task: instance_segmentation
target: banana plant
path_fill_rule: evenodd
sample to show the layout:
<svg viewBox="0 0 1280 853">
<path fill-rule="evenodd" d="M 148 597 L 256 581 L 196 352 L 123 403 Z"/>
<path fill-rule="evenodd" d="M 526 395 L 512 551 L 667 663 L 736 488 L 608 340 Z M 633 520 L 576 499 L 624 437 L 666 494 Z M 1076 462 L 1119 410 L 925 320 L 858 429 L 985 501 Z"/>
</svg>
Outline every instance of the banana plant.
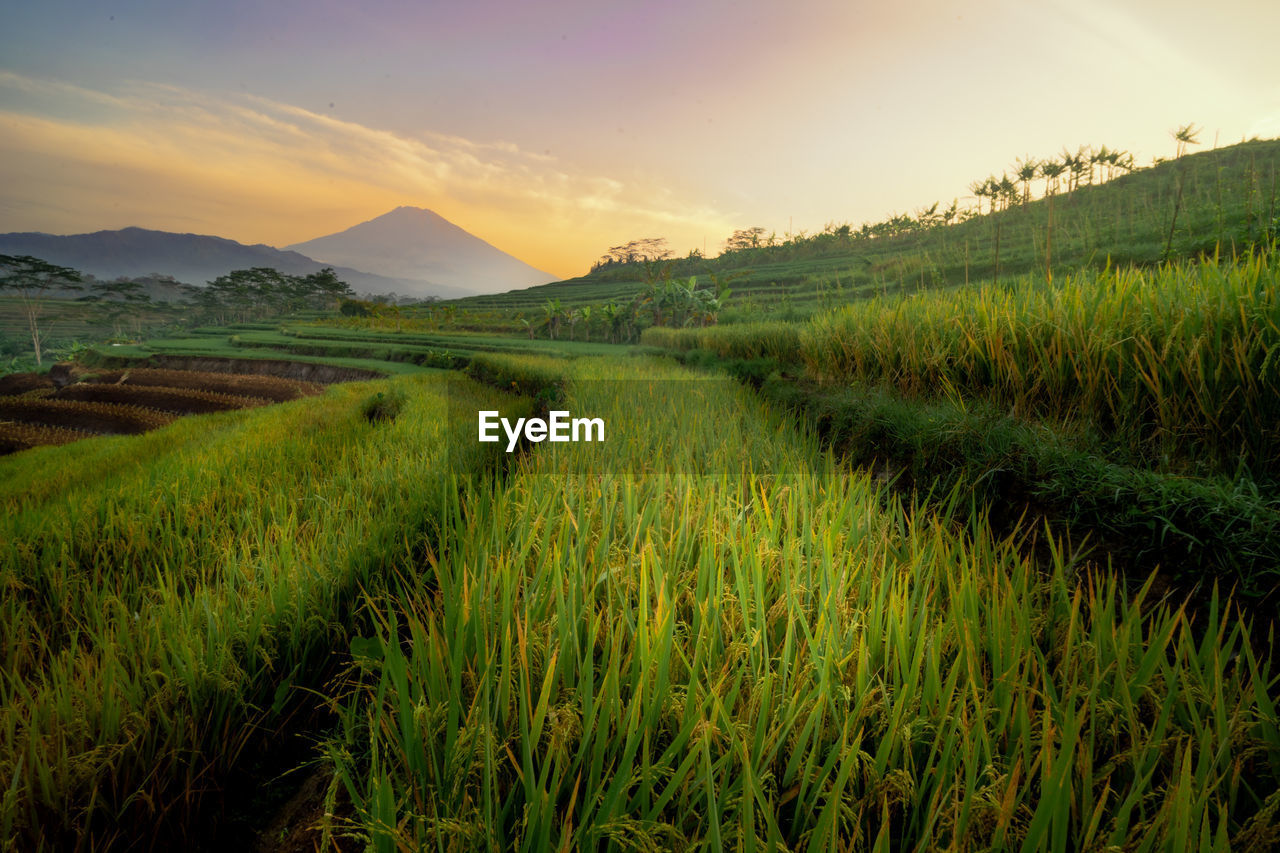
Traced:
<svg viewBox="0 0 1280 853">
<path fill-rule="evenodd" d="M 555 340 L 563 317 L 563 311 L 559 298 L 549 299 L 544 303 L 543 310 L 546 316 L 546 326 L 550 339 Z"/>
</svg>

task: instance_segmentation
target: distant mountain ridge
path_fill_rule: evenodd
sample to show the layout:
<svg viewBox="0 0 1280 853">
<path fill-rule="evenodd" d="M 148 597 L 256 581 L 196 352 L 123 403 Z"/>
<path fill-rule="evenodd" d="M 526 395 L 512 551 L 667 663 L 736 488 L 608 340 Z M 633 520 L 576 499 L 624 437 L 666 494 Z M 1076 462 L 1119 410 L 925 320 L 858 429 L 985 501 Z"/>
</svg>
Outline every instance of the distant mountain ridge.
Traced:
<svg viewBox="0 0 1280 853">
<path fill-rule="evenodd" d="M 281 249 L 261 244 L 248 245 L 217 236 L 177 233 L 132 227 L 73 235 L 21 232 L 0 234 L 0 254 L 30 255 L 104 279 L 162 274 L 189 284 L 202 285 L 233 270 L 260 266 L 274 268 L 289 275 L 305 275 L 329 266 L 357 292 L 446 299 L 485 293 L 498 293 L 555 281 L 557 277 L 528 265 L 426 209 L 401 206 L 388 213 L 340 232 Z"/>
<path fill-rule="evenodd" d="M 538 269 L 504 252 L 427 209 L 403 206 L 376 218 L 331 235 L 292 245 L 286 248 L 331 264 L 351 267 L 398 279 L 423 279 L 438 284 L 482 294 L 503 292 L 556 281 L 559 277 Z"/>
<path fill-rule="evenodd" d="M 358 292 L 453 298 L 468 294 L 465 290 L 418 279 L 404 280 L 320 262 L 297 252 L 281 250 L 263 244 L 247 245 L 221 237 L 160 231 L 130 227 L 119 230 L 65 236 L 34 232 L 0 234 L 0 254 L 30 255 L 104 279 L 144 276 L 155 273 L 170 275 L 183 282 L 200 285 L 233 270 L 258 266 L 271 267 L 289 275 L 305 275 L 333 265 L 337 275 Z"/>
</svg>

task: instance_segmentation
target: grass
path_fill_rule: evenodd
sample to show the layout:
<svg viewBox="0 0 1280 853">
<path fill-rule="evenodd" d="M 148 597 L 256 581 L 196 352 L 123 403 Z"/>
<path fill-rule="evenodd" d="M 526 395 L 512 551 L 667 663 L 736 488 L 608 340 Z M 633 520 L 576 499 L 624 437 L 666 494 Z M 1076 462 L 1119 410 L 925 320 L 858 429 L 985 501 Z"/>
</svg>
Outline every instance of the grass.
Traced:
<svg viewBox="0 0 1280 853">
<path fill-rule="evenodd" d="M 1275 356 L 1280 320 L 1272 255 L 1163 264 L 1172 202 L 1182 198 L 1172 255 L 1266 242 L 1275 208 L 1262 190 L 1280 149 L 1273 141 L 1211 152 L 1056 199 L 1053 278 L 1040 272 L 1048 208 L 1041 202 L 946 228 L 824 249 L 802 241 L 719 260 L 720 271 L 749 266 L 723 319 L 813 316 L 808 323 L 758 322 L 644 333 L 648 351 L 681 353 L 690 364 L 725 360 L 764 392 L 604 344 L 441 332 L 439 328 L 509 329 L 552 297 L 571 307 L 622 298 L 641 287 L 627 271 L 362 320 L 198 328 L 141 346 L 102 348 L 100 364 L 163 355 L 303 361 L 408 373 L 269 408 L 191 418 L 143 436 L 93 439 L 0 459 L 0 848 L 190 847 L 241 767 L 302 727 L 331 776 L 318 842 L 329 848 L 477 850 L 1271 850 L 1280 842 L 1280 681 L 1273 670 L 1274 623 L 1205 581 L 1194 598 L 1163 586 L 1145 551 L 1121 573 L 1042 526 L 995 518 L 1011 484 L 1113 528 L 1176 542 L 1192 577 L 1248 551 L 1253 595 L 1274 575 L 1277 391 Z M 552 408 L 605 420 L 603 444 L 526 444 L 519 455 L 474 442 L 476 410 L 520 416 Z M 868 453 L 908 458 L 926 502 L 835 456 L 781 405 L 800 408 Z M 465 365 L 470 379 L 430 370 Z"/>
<path fill-rule="evenodd" d="M 99 847 L 121 842 L 141 826 L 154 826 L 157 839 L 190 823 L 203 794 L 264 740 L 299 700 L 291 685 L 314 686 L 351 627 L 346 617 L 358 586 L 376 589 L 383 573 L 408 563 L 448 496 L 446 473 L 481 466 L 481 450 L 445 441 L 450 413 L 440 380 L 427 376 L 334 387 L 321 397 L 266 408 L 190 418 L 144 436 L 86 440 L 66 447 L 37 449 L 0 460 L 0 773 L 5 789 L 0 817 L 0 846 L 57 847 L 74 841 Z M 404 396 L 404 410 L 392 421 L 370 424 L 360 414 L 362 400 L 377 392 Z M 458 405 L 492 405 L 493 392 L 455 381 L 449 389 Z"/>
<path fill-rule="evenodd" d="M 1132 268 L 1061 278 L 1052 286 L 1029 278 L 1008 289 L 991 286 L 861 303 L 830 311 L 798 329 L 781 324 L 689 330 L 647 329 L 643 342 L 680 350 L 703 348 L 727 358 L 767 358 L 802 364 L 806 376 L 831 385 L 870 384 L 890 388 L 906 398 L 982 399 L 1017 416 L 1087 424 L 1145 467 L 1194 473 L 1244 473 L 1260 480 L 1280 475 L 1280 379 L 1275 362 L 1280 340 L 1280 305 L 1274 259 L 1265 254 L 1233 262 L 1204 261 L 1144 270 Z"/>
<path fill-rule="evenodd" d="M 456 369 L 464 367 L 476 356 L 485 353 L 529 354 L 542 357 L 575 358 L 617 351 L 615 346 L 577 341 L 551 341 L 464 334 L 397 332 L 360 327 L 350 328 L 328 322 L 305 325 L 238 324 L 225 327 L 202 327 L 190 330 L 184 337 L 153 338 L 140 345 L 99 346 L 88 362 L 110 365 L 139 363 L 154 356 L 203 357 L 265 360 L 283 360 L 373 370 L 385 375 L 412 374 L 435 369 Z"/>
<path fill-rule="evenodd" d="M 249 361 L 283 361 L 330 365 L 371 371 L 388 376 L 428 374 L 438 371 L 438 368 L 401 361 L 390 361 L 378 358 L 343 357 L 335 355 L 309 355 L 283 352 L 277 349 L 254 347 L 236 347 L 224 342 L 209 342 L 205 339 L 156 339 L 143 345 L 97 346 L 82 360 L 87 364 L 107 367 L 137 365 L 144 366 L 154 356 L 166 356 L 198 358 L 238 359 Z"/>
<path fill-rule="evenodd" d="M 1046 242 L 1049 232 L 1049 202 L 1043 198 L 998 213 L 980 215 L 956 224 L 892 236 L 841 240 L 822 235 L 791 239 L 779 236 L 778 245 L 702 259 L 675 261 L 675 276 L 740 273 L 722 319 L 741 322 L 775 319 L 804 320 L 843 304 L 932 290 L 1046 274 Z M 1053 198 L 1052 265 L 1053 277 L 1101 270 L 1105 265 L 1151 267 L 1172 259 L 1243 253 L 1251 246 L 1265 245 L 1277 232 L 1276 172 L 1280 166 L 1280 140 L 1254 140 L 1213 150 L 1199 152 Z M 498 315 L 538 318 L 547 299 L 559 299 L 567 308 L 627 300 L 644 290 L 642 269 L 638 263 L 510 293 L 465 298 L 447 303 L 469 322 L 499 323 Z M 1179 209 L 1169 253 L 1165 251 L 1177 198 Z"/>
<path fill-rule="evenodd" d="M 1108 460 L 1104 449 L 1080 434 L 1068 435 L 1042 422 L 1027 422 L 982 402 L 961 404 L 948 400 L 910 400 L 878 387 L 822 387 L 773 374 L 759 384 L 762 398 L 791 408 L 841 454 L 847 464 L 869 467 L 894 480 L 896 489 L 940 496 L 961 488 L 978 506 L 991 507 L 998 523 L 1009 524 L 1025 513 L 1052 520 L 1059 529 L 1070 529 L 1077 540 L 1086 539 L 1124 572 L 1159 565 L 1163 574 L 1189 589 L 1207 589 L 1217 580 L 1234 589 L 1250 608 L 1266 609 L 1275 599 L 1280 561 L 1280 502 L 1250 480 L 1219 476 L 1195 478 L 1130 467 Z"/>
<path fill-rule="evenodd" d="M 1124 593 L 1114 575 L 1078 564 L 1056 540 L 1046 565 L 1036 565 L 1016 538 L 994 537 L 983 520 L 901 505 L 864 474 L 843 469 L 783 420 L 726 379 L 703 378 L 698 405 L 678 405 L 697 375 L 658 362 L 578 362 L 566 369 L 566 405 L 603 416 L 613 430 L 605 446 L 544 446 L 515 466 L 506 482 L 473 481 L 446 510 L 439 547 L 402 576 L 394 594 L 365 601 L 376 630 L 351 644 L 351 671 L 333 699 L 343 724 L 326 751 L 356 812 L 351 824 L 329 821 L 329 832 L 352 835 L 373 850 L 422 849 L 1088 849 L 1263 849 L 1280 799 L 1280 742 L 1271 665 L 1250 645 L 1247 620 L 1220 598 L 1194 619 L 1178 604 Z"/>
</svg>

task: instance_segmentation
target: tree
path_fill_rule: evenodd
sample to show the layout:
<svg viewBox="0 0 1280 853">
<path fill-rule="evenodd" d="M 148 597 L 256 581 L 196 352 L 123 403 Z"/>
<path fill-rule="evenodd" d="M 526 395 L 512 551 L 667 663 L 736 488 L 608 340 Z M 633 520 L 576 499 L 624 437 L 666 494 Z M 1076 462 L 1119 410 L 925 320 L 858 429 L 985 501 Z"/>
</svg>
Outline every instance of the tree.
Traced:
<svg viewBox="0 0 1280 853">
<path fill-rule="evenodd" d="M 1018 202 L 1019 194 L 1016 185 L 1007 174 L 1003 174 L 997 185 L 997 192 L 1003 201 L 1005 209 L 1008 209 Z"/>
<path fill-rule="evenodd" d="M 643 238 L 612 247 L 592 266 L 592 272 L 614 266 L 640 262 L 656 262 L 668 259 L 672 254 L 665 238 Z"/>
<path fill-rule="evenodd" d="M 562 318 L 562 308 L 559 298 L 549 299 L 544 303 L 543 310 L 546 316 L 546 325 L 550 339 L 555 340 Z"/>
<path fill-rule="evenodd" d="M 1041 176 L 1046 180 L 1045 194 L 1051 197 L 1058 191 L 1060 178 L 1067 168 L 1067 164 L 1054 159 L 1049 159 L 1041 162 L 1039 167 Z"/>
<path fill-rule="evenodd" d="M 935 226 L 939 223 L 938 208 L 941 202 L 936 202 L 930 207 L 917 209 L 916 221 L 922 229 L 928 229 Z"/>
<path fill-rule="evenodd" d="M 1093 172 L 1095 167 L 1108 167 L 1112 162 L 1112 154 L 1104 144 L 1101 147 L 1090 152 L 1090 183 L 1093 183 Z M 1100 180 L 1102 179 L 1101 170 L 1100 171 Z"/>
<path fill-rule="evenodd" d="M 1185 154 L 1187 146 L 1198 144 L 1198 135 L 1201 129 L 1196 127 L 1193 123 L 1189 123 L 1181 126 L 1170 132 L 1172 136 L 1177 144 L 1175 158 L 1180 158 Z"/>
<path fill-rule="evenodd" d="M 745 229 L 736 229 L 726 243 L 726 251 L 736 251 L 760 248 L 765 242 L 766 228 L 756 226 Z"/>
<path fill-rule="evenodd" d="M 114 333 L 118 338 L 122 333 L 121 322 L 123 318 L 132 314 L 136 315 L 137 308 L 152 301 L 145 291 L 142 282 L 120 278 L 109 282 L 95 282 L 91 287 L 90 295 L 81 297 L 81 301 L 97 303 L 112 322 Z"/>
<path fill-rule="evenodd" d="M 1086 173 L 1091 169 L 1086 148 L 1082 145 L 1075 154 L 1069 154 L 1064 151 L 1063 161 L 1070 173 L 1069 191 L 1073 191 L 1080 186 L 1081 180 Z"/>
<path fill-rule="evenodd" d="M 343 316 L 360 317 L 368 317 L 371 313 L 369 303 L 352 298 L 347 298 L 342 300 L 340 307 L 340 312 Z"/>
<path fill-rule="evenodd" d="M 1048 221 L 1046 233 L 1045 264 L 1047 280 L 1052 284 L 1052 253 L 1053 215 L 1053 202 L 1058 186 L 1059 178 L 1067 168 L 1067 162 L 1050 159 L 1042 162 L 1040 166 L 1040 173 L 1046 180 L 1046 194 L 1048 201 Z"/>
<path fill-rule="evenodd" d="M 989 190 L 989 181 L 975 181 L 970 184 L 969 188 L 977 200 L 978 204 L 978 216 L 982 214 L 981 202 L 983 198 L 987 197 Z"/>
<path fill-rule="evenodd" d="M 0 293 L 10 292 L 16 295 L 21 304 L 32 340 L 36 364 L 42 365 L 42 338 L 44 333 L 39 324 L 49 290 L 82 291 L 82 274 L 74 269 L 56 265 L 35 257 L 23 255 L 19 256 L 0 255 Z"/>
<path fill-rule="evenodd" d="M 308 275 L 299 280 L 301 287 L 299 288 L 302 299 L 311 302 L 316 308 L 331 309 L 333 305 L 340 304 L 341 300 L 352 297 L 354 293 L 347 283 L 338 278 L 332 267 L 326 267 L 319 271 Z"/>
<path fill-rule="evenodd" d="M 1030 199 L 1030 184 L 1037 176 L 1040 164 L 1037 160 L 1028 157 L 1017 162 L 1016 174 L 1017 178 L 1023 185 L 1022 198 L 1022 204 L 1024 209 Z"/>
<path fill-rule="evenodd" d="M 614 302 L 610 302 L 600 307 L 600 311 L 606 327 L 608 331 L 608 339 L 610 343 L 618 343 L 617 339 L 621 325 L 623 321 L 623 314 L 622 310 L 618 304 Z"/>
</svg>

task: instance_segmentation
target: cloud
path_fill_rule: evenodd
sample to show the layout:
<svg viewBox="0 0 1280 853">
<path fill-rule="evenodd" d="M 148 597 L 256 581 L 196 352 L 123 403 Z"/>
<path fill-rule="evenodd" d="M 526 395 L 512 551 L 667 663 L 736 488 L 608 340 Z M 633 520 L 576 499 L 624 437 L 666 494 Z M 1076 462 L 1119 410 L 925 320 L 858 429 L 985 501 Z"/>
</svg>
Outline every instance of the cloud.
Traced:
<svg viewBox="0 0 1280 853">
<path fill-rule="evenodd" d="M 403 203 L 429 207 L 505 250 L 559 274 L 574 274 L 620 238 L 663 235 L 676 244 L 696 245 L 702 234 L 728 232 L 727 217 L 713 208 L 686 203 L 665 188 L 577 172 L 548 155 L 528 152 L 508 141 L 483 142 L 430 131 L 410 137 L 256 96 L 230 96 L 141 82 L 112 93 L 0 71 L 0 158 L 6 198 L 0 209 L 0 230 L 89 230 L 135 224 L 164 228 L 178 223 L 241 240 L 285 245 L 344 228 Z"/>
</svg>

